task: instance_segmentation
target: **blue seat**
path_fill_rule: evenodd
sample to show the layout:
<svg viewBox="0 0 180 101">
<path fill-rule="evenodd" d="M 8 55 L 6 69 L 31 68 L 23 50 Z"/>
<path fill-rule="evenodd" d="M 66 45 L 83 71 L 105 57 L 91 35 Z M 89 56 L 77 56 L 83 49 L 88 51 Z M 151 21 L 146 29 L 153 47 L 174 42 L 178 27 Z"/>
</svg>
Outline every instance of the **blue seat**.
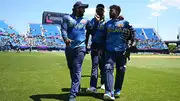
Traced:
<svg viewBox="0 0 180 101">
<path fill-rule="evenodd" d="M 146 40 L 146 39 L 142 30 L 142 28 L 135 28 L 136 34 L 136 38 L 142 40 Z"/>
<path fill-rule="evenodd" d="M 153 28 L 145 28 L 143 29 L 145 33 L 149 40 L 150 39 L 159 40 L 158 36 L 155 34 L 157 33 L 155 33 Z"/>
<path fill-rule="evenodd" d="M 42 34 L 41 28 L 41 24 L 29 24 L 29 34 L 33 36 L 41 36 Z"/>
<path fill-rule="evenodd" d="M 5 21 L 1 20 L 0 21 L 0 27 L 1 29 L 0 30 L 5 33 L 8 34 L 14 34 L 18 35 L 19 33 L 11 26 L 5 23 Z"/>
<path fill-rule="evenodd" d="M 44 36 L 47 37 L 51 37 L 54 36 L 52 37 L 60 36 L 60 31 L 57 25 L 42 25 L 42 31 Z"/>
</svg>

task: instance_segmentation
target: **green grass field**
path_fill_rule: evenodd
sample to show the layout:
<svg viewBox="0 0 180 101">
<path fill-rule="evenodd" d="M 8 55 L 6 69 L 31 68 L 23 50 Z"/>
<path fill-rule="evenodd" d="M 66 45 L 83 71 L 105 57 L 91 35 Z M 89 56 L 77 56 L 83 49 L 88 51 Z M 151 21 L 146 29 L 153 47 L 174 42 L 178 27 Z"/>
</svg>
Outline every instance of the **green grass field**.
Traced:
<svg viewBox="0 0 180 101">
<path fill-rule="evenodd" d="M 65 58 L 64 53 L 30 53 L 32 54 L 26 53 L 13 53 L 15 52 L 6 53 L 0 52 L 0 101 L 67 101 L 69 91 L 70 83 L 70 79 L 69 72 L 67 67 Z M 117 98 L 116 101 L 180 101 L 180 59 L 178 55 L 177 57 L 164 55 L 162 56 L 154 56 L 149 57 L 141 55 L 134 55 L 131 60 L 128 64 L 123 87 L 120 98 Z M 89 83 L 91 68 L 91 64 L 90 57 L 91 56 L 87 55 L 83 64 L 83 69 L 81 83 L 83 89 L 89 87 Z M 98 88 L 98 94 L 94 95 L 92 94 L 82 93 L 77 97 L 77 101 L 103 101 L 102 97 L 104 91 Z M 100 83 L 97 85 L 100 86 Z"/>
</svg>

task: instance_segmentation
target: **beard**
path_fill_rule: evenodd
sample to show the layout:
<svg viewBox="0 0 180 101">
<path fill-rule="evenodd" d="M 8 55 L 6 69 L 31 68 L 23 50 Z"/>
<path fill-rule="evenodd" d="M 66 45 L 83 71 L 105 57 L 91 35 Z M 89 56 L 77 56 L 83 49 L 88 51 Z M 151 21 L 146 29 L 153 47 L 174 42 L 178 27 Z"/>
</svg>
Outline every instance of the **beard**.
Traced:
<svg viewBox="0 0 180 101">
<path fill-rule="evenodd" d="M 104 16 L 104 12 L 97 12 L 95 13 L 101 17 L 102 17 Z"/>
<path fill-rule="evenodd" d="M 84 13 L 80 13 L 78 17 L 83 17 L 84 15 Z"/>
<path fill-rule="evenodd" d="M 84 12 L 78 11 L 78 17 L 83 17 L 84 16 Z"/>
<path fill-rule="evenodd" d="M 116 15 L 111 14 L 110 17 L 111 19 L 116 17 Z"/>
<path fill-rule="evenodd" d="M 97 14 L 101 17 L 99 18 L 103 18 L 104 16 L 104 14 Z"/>
</svg>

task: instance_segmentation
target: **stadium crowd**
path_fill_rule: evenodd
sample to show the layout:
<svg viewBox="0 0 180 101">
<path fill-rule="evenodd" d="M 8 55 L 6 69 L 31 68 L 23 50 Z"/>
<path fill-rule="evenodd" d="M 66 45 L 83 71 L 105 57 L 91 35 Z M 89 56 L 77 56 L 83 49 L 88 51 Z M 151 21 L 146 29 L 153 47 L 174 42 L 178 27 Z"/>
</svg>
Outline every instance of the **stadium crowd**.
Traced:
<svg viewBox="0 0 180 101">
<path fill-rule="evenodd" d="M 165 43 L 161 40 L 149 39 L 143 40 L 139 39 L 137 43 L 137 48 L 140 49 L 158 49 L 156 50 L 161 49 L 167 49 L 167 46 L 163 44 Z"/>
<path fill-rule="evenodd" d="M 63 38 L 57 37 L 47 37 L 39 35 L 33 37 L 29 35 L 29 36 L 22 35 L 16 34 L 8 34 L 10 33 L 3 34 L 3 32 L 0 36 L 0 52 L 1 50 L 5 50 L 16 49 L 18 47 L 23 50 L 25 49 L 29 49 L 29 47 L 35 47 L 32 49 L 37 49 L 37 48 L 41 49 L 54 48 L 55 50 L 61 48 L 65 48 L 65 45 L 62 39 Z"/>
</svg>

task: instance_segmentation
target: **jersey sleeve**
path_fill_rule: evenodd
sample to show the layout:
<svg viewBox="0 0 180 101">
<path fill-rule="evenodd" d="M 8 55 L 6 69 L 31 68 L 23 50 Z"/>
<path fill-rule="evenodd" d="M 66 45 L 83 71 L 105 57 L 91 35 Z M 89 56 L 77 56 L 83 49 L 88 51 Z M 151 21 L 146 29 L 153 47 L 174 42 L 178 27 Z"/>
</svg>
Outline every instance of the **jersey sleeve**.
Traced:
<svg viewBox="0 0 180 101">
<path fill-rule="evenodd" d="M 131 45 L 135 44 L 135 40 L 136 32 L 132 25 L 131 24 L 129 30 L 130 28 L 130 39 L 129 39 L 131 43 L 129 44 Z"/>
<path fill-rule="evenodd" d="M 68 27 L 68 21 L 67 16 L 64 16 L 62 21 L 61 26 L 62 37 L 64 40 L 68 39 L 67 33 Z"/>
<path fill-rule="evenodd" d="M 93 23 L 92 25 L 91 21 L 88 20 L 87 22 L 86 29 L 86 41 L 85 39 L 86 48 L 88 45 L 89 37 L 92 31 Z"/>
</svg>

